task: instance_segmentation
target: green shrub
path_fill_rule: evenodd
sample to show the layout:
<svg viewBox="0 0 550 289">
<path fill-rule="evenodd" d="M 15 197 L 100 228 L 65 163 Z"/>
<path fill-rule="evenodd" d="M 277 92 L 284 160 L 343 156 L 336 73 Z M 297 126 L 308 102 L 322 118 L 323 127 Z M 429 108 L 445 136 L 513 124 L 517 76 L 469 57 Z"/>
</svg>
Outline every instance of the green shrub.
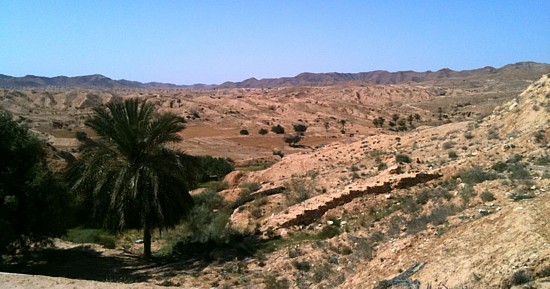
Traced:
<svg viewBox="0 0 550 289">
<path fill-rule="evenodd" d="M 448 153 L 448 157 L 452 159 L 454 159 L 458 158 L 458 154 L 454 151 L 449 151 Z"/>
<path fill-rule="evenodd" d="M 420 207 L 417 202 L 415 202 L 411 196 L 406 196 L 400 200 L 401 206 L 402 209 L 404 213 L 410 214 L 416 212 L 420 209 Z"/>
<path fill-rule="evenodd" d="M 190 234 L 189 241 L 203 243 L 209 242 L 222 243 L 228 242 L 234 232 L 231 228 L 227 226 L 231 214 L 225 210 L 226 204 L 223 198 L 216 192 L 208 190 L 200 194 L 199 194 L 194 197 L 194 204 L 185 222 L 186 225 Z"/>
<path fill-rule="evenodd" d="M 448 142 L 444 142 L 442 145 L 443 149 L 449 149 L 453 148 L 456 144 L 455 142 L 449 141 Z"/>
<path fill-rule="evenodd" d="M 495 163 L 490 167 L 494 170 L 501 173 L 507 170 L 508 166 L 505 162 L 499 161 Z"/>
<path fill-rule="evenodd" d="M 547 166 L 550 165 L 550 156 L 548 155 L 542 155 L 535 161 L 535 165 Z"/>
<path fill-rule="evenodd" d="M 428 189 L 423 189 L 417 194 L 416 199 L 416 203 L 423 205 L 428 203 L 428 202 L 431 197 L 430 190 Z"/>
<path fill-rule="evenodd" d="M 268 130 L 263 128 L 261 129 L 257 132 L 261 135 L 266 135 L 268 132 Z"/>
<path fill-rule="evenodd" d="M 306 260 L 302 261 L 293 260 L 292 264 L 297 270 L 304 271 L 309 271 L 311 268 L 312 267 L 310 262 Z"/>
<path fill-rule="evenodd" d="M 495 199 L 495 198 L 494 194 L 493 194 L 488 191 L 485 191 L 480 194 L 480 197 L 483 202 L 487 202 L 494 201 Z"/>
<path fill-rule="evenodd" d="M 411 163 L 412 161 L 411 157 L 409 155 L 403 154 L 397 154 L 395 157 L 396 164 L 397 163 Z"/>
<path fill-rule="evenodd" d="M 284 128 L 280 125 L 279 124 L 277 125 L 272 127 L 271 130 L 273 133 L 278 134 L 284 134 L 285 132 Z"/>
<path fill-rule="evenodd" d="M 75 243 L 93 243 L 101 245 L 106 248 L 114 249 L 116 245 L 116 240 L 115 236 L 102 229 L 80 228 L 74 228 L 68 230 L 66 234 L 61 239 L 68 241 Z"/>
<path fill-rule="evenodd" d="M 488 131 L 487 135 L 488 139 L 497 139 L 501 138 L 499 136 L 498 130 L 495 128 L 490 128 Z"/>
<path fill-rule="evenodd" d="M 220 158 L 209 156 L 195 156 L 189 161 L 194 161 L 198 162 L 199 169 L 197 173 L 198 174 L 197 178 L 199 182 L 205 182 L 214 179 L 221 179 L 226 175 L 234 170 L 231 160 L 226 158 Z"/>
<path fill-rule="evenodd" d="M 341 232 L 339 226 L 337 226 L 334 224 L 332 225 L 328 225 L 324 227 L 323 228 L 317 235 L 318 238 L 321 239 L 329 239 L 334 237 L 340 234 Z"/>
<path fill-rule="evenodd" d="M 210 181 L 212 182 L 208 182 L 202 185 L 201 186 L 213 191 L 218 192 L 228 189 L 228 183 L 224 181 Z"/>
<path fill-rule="evenodd" d="M 239 188 L 245 189 L 252 193 L 257 191 L 261 188 L 261 184 L 257 182 L 245 182 L 240 184 L 239 183 Z"/>
<path fill-rule="evenodd" d="M 284 142 L 288 143 L 291 147 L 292 146 L 296 144 L 301 141 L 302 137 L 300 135 L 296 134 L 297 135 L 285 135 L 284 138 Z"/>
<path fill-rule="evenodd" d="M 249 135 L 249 134 L 248 130 L 244 129 L 243 129 L 239 131 L 239 134 L 242 135 Z"/>
<path fill-rule="evenodd" d="M 387 167 L 387 164 L 383 162 L 379 162 L 377 166 L 377 168 L 380 172 L 381 171 L 385 169 L 387 169 L 388 165 Z"/>
<path fill-rule="evenodd" d="M 265 277 L 264 276 L 264 281 L 265 289 L 289 289 L 290 287 L 290 281 L 286 278 L 281 279 L 277 279 L 276 277 L 270 275 Z"/>
<path fill-rule="evenodd" d="M 512 285 L 520 285 L 525 284 L 531 281 L 532 279 L 532 275 L 530 271 L 524 269 L 520 269 L 522 270 L 515 271 L 510 279 L 511 286 Z"/>
<path fill-rule="evenodd" d="M 81 142 L 85 141 L 88 137 L 86 132 L 79 131 L 78 130 L 75 134 L 76 139 Z"/>
<path fill-rule="evenodd" d="M 314 272 L 312 278 L 314 282 L 318 283 L 330 277 L 333 273 L 332 267 L 330 263 L 324 262 L 323 263 L 323 264 L 315 267 Z"/>
<path fill-rule="evenodd" d="M 303 124 L 295 124 L 293 125 L 294 131 L 298 134 L 303 135 L 306 131 L 307 130 L 307 126 Z"/>
<path fill-rule="evenodd" d="M 467 184 L 475 184 L 484 182 L 484 181 L 497 179 L 497 175 L 493 173 L 485 171 L 482 167 L 478 166 L 475 166 L 469 170 L 466 171 L 461 174 L 460 177 L 463 182 Z"/>
</svg>

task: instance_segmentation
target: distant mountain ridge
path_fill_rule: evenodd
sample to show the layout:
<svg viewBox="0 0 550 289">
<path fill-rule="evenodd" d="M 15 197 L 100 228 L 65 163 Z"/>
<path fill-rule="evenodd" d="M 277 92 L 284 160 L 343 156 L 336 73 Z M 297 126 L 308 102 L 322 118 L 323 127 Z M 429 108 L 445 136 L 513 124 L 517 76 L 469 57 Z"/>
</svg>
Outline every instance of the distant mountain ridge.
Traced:
<svg viewBox="0 0 550 289">
<path fill-rule="evenodd" d="M 0 87 L 9 88 L 71 87 L 125 88 L 189 88 L 200 89 L 223 88 L 263 88 L 314 85 L 331 85 L 350 81 L 374 84 L 395 84 L 412 82 L 417 83 L 452 78 L 464 78 L 496 75 L 521 74 L 531 80 L 538 79 L 542 74 L 550 73 L 550 64 L 531 62 L 520 62 L 506 65 L 500 68 L 488 67 L 469 70 L 456 71 L 446 68 L 434 72 L 430 71 L 423 72 L 405 71 L 391 72 L 380 70 L 356 73 L 313 73 L 305 72 L 292 77 L 270 78 L 262 79 L 250 78 L 240 82 L 225 82 L 219 85 L 194 84 L 190 85 L 178 85 L 169 83 L 153 82 L 144 83 L 136 81 L 123 80 L 115 80 L 99 74 L 71 77 L 64 76 L 48 77 L 29 75 L 22 77 L 16 77 L 0 74 Z"/>
</svg>

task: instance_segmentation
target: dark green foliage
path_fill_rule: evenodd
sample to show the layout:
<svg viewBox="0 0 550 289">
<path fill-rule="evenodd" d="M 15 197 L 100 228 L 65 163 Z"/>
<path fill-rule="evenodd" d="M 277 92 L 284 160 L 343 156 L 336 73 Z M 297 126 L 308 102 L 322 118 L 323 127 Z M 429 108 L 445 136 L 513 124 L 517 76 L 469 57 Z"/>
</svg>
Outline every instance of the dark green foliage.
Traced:
<svg viewBox="0 0 550 289">
<path fill-rule="evenodd" d="M 272 127 L 271 130 L 273 133 L 278 134 L 284 134 L 285 132 L 284 128 L 280 125 L 279 124 L 277 125 Z"/>
<path fill-rule="evenodd" d="M 264 276 L 264 281 L 265 289 L 286 289 L 290 288 L 290 282 L 287 278 L 279 279 L 279 280 L 275 277 L 270 275 L 265 277 Z"/>
<path fill-rule="evenodd" d="M 197 168 L 192 157 L 166 147 L 167 143 L 182 141 L 179 133 L 184 127 L 184 119 L 169 113 L 157 115 L 153 105 L 137 99 L 129 99 L 123 102 L 110 103 L 105 107 L 95 108 L 92 116 L 84 123 L 97 133 L 99 139 L 86 142 L 81 146 L 81 158 L 72 166 L 70 174 L 73 191 L 81 197 L 83 205 L 91 209 L 90 214 L 95 216 L 108 230 L 117 231 L 133 228 L 144 230 L 144 256 L 150 258 L 151 231 L 156 228 L 160 229 L 173 227 L 181 221 L 192 205 L 192 200 L 188 190 L 196 185 Z"/>
<path fill-rule="evenodd" d="M 387 164 L 383 162 L 379 162 L 377 165 L 378 172 L 379 171 L 381 171 L 387 168 Z"/>
<path fill-rule="evenodd" d="M 448 157 L 452 159 L 454 159 L 458 158 L 458 154 L 454 151 L 449 151 L 448 153 Z"/>
<path fill-rule="evenodd" d="M 491 193 L 489 191 L 485 191 L 480 194 L 480 196 L 481 200 L 485 202 L 493 201 L 495 200 L 495 196 Z"/>
<path fill-rule="evenodd" d="M 550 156 L 548 155 L 542 155 L 535 161 L 535 165 L 539 165 L 546 166 L 550 165 Z"/>
<path fill-rule="evenodd" d="M 278 151 L 273 151 L 273 155 L 276 155 L 282 157 L 280 158 L 284 157 L 284 152 L 277 150 Z"/>
<path fill-rule="evenodd" d="M 323 228 L 317 235 L 318 238 L 321 239 L 329 239 L 334 237 L 340 234 L 341 232 L 339 227 L 340 226 L 335 223 L 332 225 L 328 225 L 324 227 Z"/>
<path fill-rule="evenodd" d="M 399 163 L 411 163 L 412 161 L 412 160 L 409 155 L 403 154 L 397 154 L 395 157 L 396 162 Z"/>
<path fill-rule="evenodd" d="M 507 170 L 507 166 L 508 167 L 506 163 L 501 161 L 499 161 L 495 163 L 490 167 L 494 170 L 501 173 Z"/>
<path fill-rule="evenodd" d="M 497 179 L 498 176 L 494 173 L 486 171 L 482 167 L 478 166 L 475 166 L 469 170 L 466 171 L 461 174 L 460 177 L 463 182 L 467 184 L 475 184 L 484 182 L 484 181 Z"/>
<path fill-rule="evenodd" d="M 239 131 L 239 134 L 242 135 L 249 135 L 249 134 L 248 130 L 244 129 L 243 129 Z"/>
<path fill-rule="evenodd" d="M 312 277 L 313 281 L 317 283 L 318 283 L 328 278 L 333 274 L 332 266 L 330 263 L 322 262 L 324 263 L 319 266 L 315 266 L 314 273 Z"/>
<path fill-rule="evenodd" d="M 538 130 L 534 135 L 535 141 L 538 143 L 544 144 L 546 143 L 545 134 L 544 130 Z"/>
<path fill-rule="evenodd" d="M 510 285 L 519 285 L 527 283 L 531 281 L 532 281 L 532 276 L 531 272 L 527 270 L 521 269 L 522 270 L 515 271 L 511 277 L 509 281 Z"/>
<path fill-rule="evenodd" d="M 295 145 L 297 143 L 301 140 L 301 136 L 297 134 L 298 135 L 286 135 L 283 140 L 291 146 Z"/>
<path fill-rule="evenodd" d="M 36 241 L 46 237 L 60 235 L 64 230 L 71 217 L 69 206 L 71 202 L 71 198 L 62 182 L 47 168 L 45 145 L 30 133 L 27 128 L 19 125 L 14 121 L 9 113 L 0 110 L 0 233 L 0 253 L 8 250 L 7 246 L 15 242 L 23 246 L 25 241 Z"/>
<path fill-rule="evenodd" d="M 416 212 L 420 209 L 420 207 L 417 202 L 414 201 L 412 197 L 408 196 L 406 196 L 400 200 L 401 206 L 404 213 L 408 213 L 408 214 Z"/>
<path fill-rule="evenodd" d="M 452 141 L 447 141 L 449 142 L 444 142 L 442 145 L 443 149 L 449 149 L 453 148 L 456 144 L 456 143 Z"/>
<path fill-rule="evenodd" d="M 86 132 L 78 131 L 75 134 L 75 136 L 77 140 L 82 142 L 86 140 L 88 137 Z"/>
<path fill-rule="evenodd" d="M 464 133 L 464 137 L 469 140 L 474 138 L 474 136 L 472 132 L 468 131 Z"/>
<path fill-rule="evenodd" d="M 307 260 L 301 261 L 294 260 L 292 263 L 292 264 L 297 270 L 304 271 L 309 271 L 311 268 L 311 263 L 308 261 Z"/>
<path fill-rule="evenodd" d="M 114 249 L 116 245 L 116 237 L 102 229 L 95 229 L 75 228 L 73 229 L 69 229 L 62 239 L 68 241 L 75 243 L 94 243 L 99 244 L 107 248 Z"/>
<path fill-rule="evenodd" d="M 298 134 L 300 135 L 304 135 L 307 129 L 307 126 L 303 124 L 294 124 L 293 127 L 294 131 Z"/>
<path fill-rule="evenodd" d="M 226 226 L 230 216 L 230 212 L 224 210 L 227 205 L 222 197 L 216 192 L 208 190 L 194 197 L 195 206 L 191 210 L 185 222 L 188 227 L 191 234 L 189 241 L 203 243 L 209 242 L 220 243 L 226 243 L 234 232 Z"/>
<path fill-rule="evenodd" d="M 234 170 L 234 167 L 229 159 L 213 157 L 209 156 L 196 156 L 191 158 L 196 158 L 198 163 L 191 160 L 188 161 L 198 166 L 199 169 L 197 171 L 198 175 L 197 178 L 199 182 L 205 182 L 211 180 L 217 180 L 221 179 L 226 175 Z"/>
<path fill-rule="evenodd" d="M 430 191 L 428 189 L 424 189 L 420 191 L 416 197 L 416 203 L 423 205 L 427 203 L 431 197 Z"/>
<path fill-rule="evenodd" d="M 263 128 L 261 129 L 257 132 L 261 135 L 266 135 L 268 132 L 268 130 Z"/>
</svg>

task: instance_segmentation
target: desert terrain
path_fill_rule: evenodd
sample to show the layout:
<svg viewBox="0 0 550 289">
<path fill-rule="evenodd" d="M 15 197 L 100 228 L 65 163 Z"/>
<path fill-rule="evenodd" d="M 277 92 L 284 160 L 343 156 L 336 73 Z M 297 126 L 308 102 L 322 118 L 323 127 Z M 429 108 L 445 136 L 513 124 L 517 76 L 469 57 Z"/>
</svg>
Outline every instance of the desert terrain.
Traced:
<svg viewBox="0 0 550 289">
<path fill-rule="evenodd" d="M 23 265 L 3 266 L 0 275 L 0 288 L 443 288 L 550 288 L 550 165 L 548 145 L 550 141 L 550 65 L 521 63 L 495 70 L 488 68 L 458 75 L 431 77 L 418 81 L 407 78 L 389 83 L 356 80 L 286 86 L 277 81 L 266 87 L 235 87 L 231 84 L 216 88 L 54 87 L 0 88 L 0 105 L 51 145 L 51 166 L 61 171 L 78 153 L 77 131 L 94 138 L 94 133 L 83 124 L 94 107 L 113 101 L 136 97 L 155 104 L 161 112 L 171 112 L 185 118 L 187 125 L 182 134 L 184 140 L 174 147 L 193 155 L 207 155 L 232 159 L 236 169 L 224 178 L 226 185 L 218 192 L 226 201 L 237 201 L 243 189 L 255 185 L 247 200 L 235 207 L 227 225 L 239 231 L 254 233 L 269 249 L 263 247 L 242 258 L 223 251 L 213 252 L 214 257 L 206 259 L 183 254 L 147 263 L 139 259 L 140 244 L 118 244 L 114 250 L 94 244 L 76 244 L 56 239 L 45 249 L 36 249 L 37 256 L 56 256 L 51 263 L 41 264 L 32 259 Z M 293 134 L 296 123 L 308 127 L 299 143 L 290 145 L 284 141 L 284 135 Z M 154 249 L 160 250 L 167 240 L 155 233 Z M 281 125 L 286 133 L 273 133 L 272 127 Z"/>
</svg>

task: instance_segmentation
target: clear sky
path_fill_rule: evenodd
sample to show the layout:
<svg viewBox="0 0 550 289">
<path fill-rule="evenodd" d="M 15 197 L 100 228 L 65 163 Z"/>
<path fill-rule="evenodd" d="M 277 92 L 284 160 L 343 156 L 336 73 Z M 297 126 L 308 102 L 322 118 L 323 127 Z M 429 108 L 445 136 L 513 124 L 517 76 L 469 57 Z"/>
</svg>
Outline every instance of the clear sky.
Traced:
<svg viewBox="0 0 550 289">
<path fill-rule="evenodd" d="M 15 76 L 31 74 L 45 76 L 102 74 L 114 79 L 169 82 L 178 84 L 219 83 L 226 81 L 241 81 L 250 77 L 262 78 L 292 76 L 302 72 L 360 72 L 380 69 L 389 71 L 408 70 L 422 71 L 449 68 L 456 70 L 477 68 L 490 65 L 496 67 L 521 61 L 550 62 L 550 0 L 477 0 L 391 1 L 387 0 L 339 1 L 260 0 L 240 1 L 177 1 L 73 0 L 61 1 L 0 0 L 0 73 Z"/>
</svg>

